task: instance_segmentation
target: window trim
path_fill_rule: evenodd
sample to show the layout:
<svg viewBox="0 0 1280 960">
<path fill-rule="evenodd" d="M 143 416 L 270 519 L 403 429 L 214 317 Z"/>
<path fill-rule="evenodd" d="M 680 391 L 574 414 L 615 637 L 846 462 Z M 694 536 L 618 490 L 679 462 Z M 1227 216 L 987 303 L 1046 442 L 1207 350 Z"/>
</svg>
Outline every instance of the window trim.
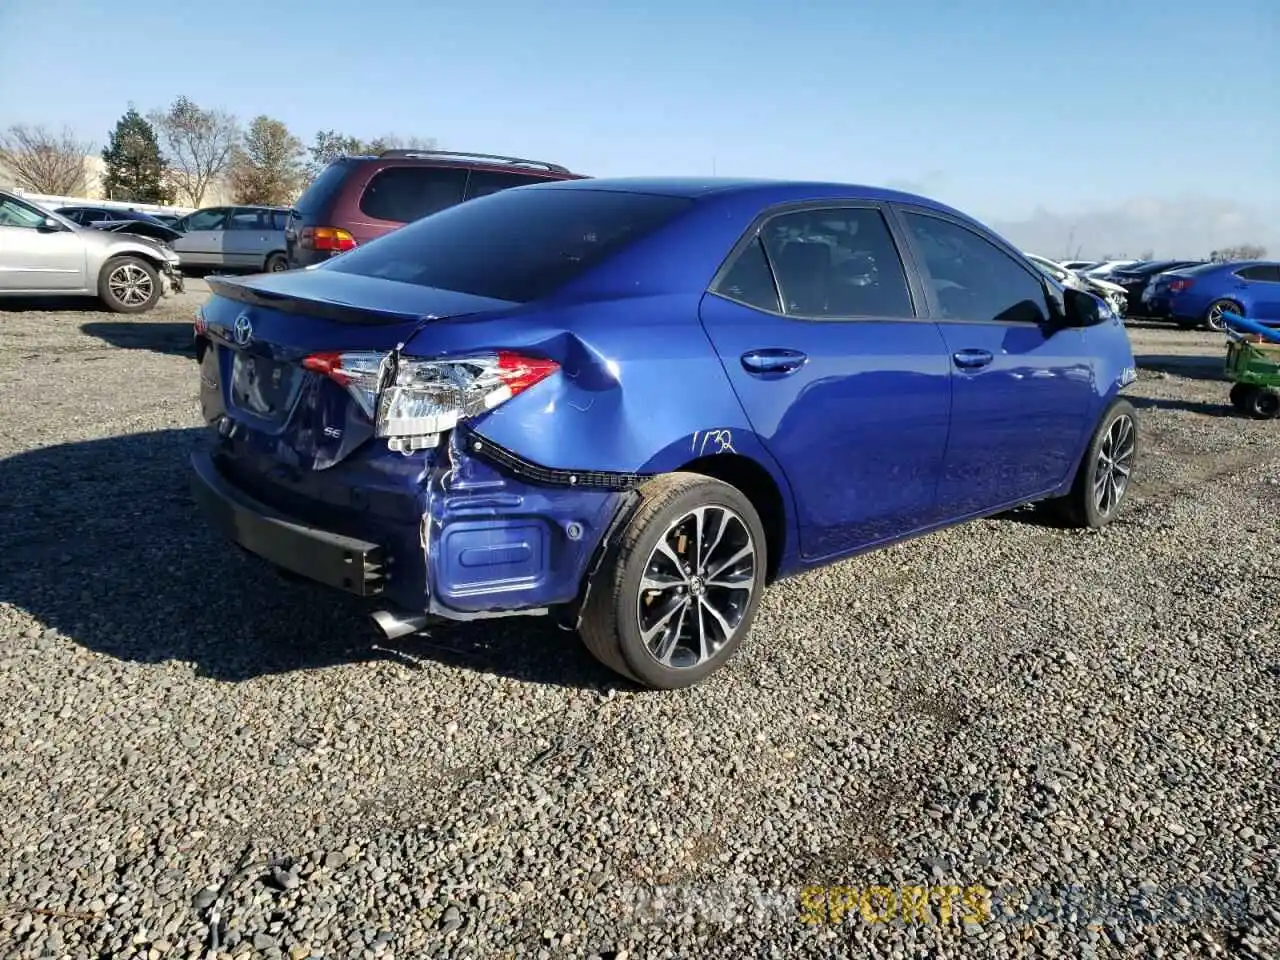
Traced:
<svg viewBox="0 0 1280 960">
<path fill-rule="evenodd" d="M 925 291 L 920 281 L 916 266 L 906 251 L 885 203 L 873 200 L 831 198 L 823 200 L 791 201 L 772 205 L 757 215 L 734 244 L 713 275 L 704 293 L 759 313 L 791 321 L 820 323 L 934 322 L 920 311 Z M 912 315 L 892 318 L 880 315 L 811 315 L 786 312 L 776 271 L 767 247 L 760 236 L 763 229 L 778 217 L 800 212 L 830 210 L 870 210 L 879 213 L 902 266 Z M 781 313 L 738 300 L 718 289 L 740 256 L 753 241 L 761 240 L 761 248 L 770 272 Z"/>
<path fill-rule="evenodd" d="M 895 201 L 888 204 L 891 213 L 913 255 L 921 281 L 929 319 L 934 322 L 1043 328 L 1053 324 L 1057 312 L 1064 307 L 1054 301 L 1059 299 L 1046 277 L 1034 268 L 1024 255 L 1001 238 L 987 230 L 952 214 L 916 204 Z M 1047 319 L 1042 323 L 1030 320 L 970 319 L 944 316 L 933 290 L 932 277 L 925 258 L 905 218 L 905 214 L 913 214 L 940 220 L 970 233 L 1008 255 L 1041 288 Z"/>
</svg>

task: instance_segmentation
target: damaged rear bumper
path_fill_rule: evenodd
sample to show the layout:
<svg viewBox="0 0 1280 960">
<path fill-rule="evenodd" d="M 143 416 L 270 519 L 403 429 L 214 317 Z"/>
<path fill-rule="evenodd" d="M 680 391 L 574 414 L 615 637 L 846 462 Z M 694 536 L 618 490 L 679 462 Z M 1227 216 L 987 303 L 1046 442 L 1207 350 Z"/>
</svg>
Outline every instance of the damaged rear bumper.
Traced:
<svg viewBox="0 0 1280 960">
<path fill-rule="evenodd" d="M 285 516 L 234 487 L 221 473 L 208 452 L 198 451 L 192 455 L 192 488 L 197 502 L 212 527 L 236 544 L 281 568 L 320 583 L 360 596 L 375 596 L 384 592 L 386 556 L 383 546 L 370 541 L 349 537 L 314 527 Z"/>
<path fill-rule="evenodd" d="M 404 617 L 428 616 L 453 620 L 543 614 L 578 602 L 584 579 L 638 477 L 546 470 L 471 435 L 465 440 L 456 430 L 447 443 L 423 456 L 420 474 L 400 454 L 372 451 L 323 471 L 285 470 L 256 463 L 225 438 L 191 457 L 196 498 L 211 525 L 237 544 L 279 568 L 360 597 L 375 598 Z"/>
</svg>

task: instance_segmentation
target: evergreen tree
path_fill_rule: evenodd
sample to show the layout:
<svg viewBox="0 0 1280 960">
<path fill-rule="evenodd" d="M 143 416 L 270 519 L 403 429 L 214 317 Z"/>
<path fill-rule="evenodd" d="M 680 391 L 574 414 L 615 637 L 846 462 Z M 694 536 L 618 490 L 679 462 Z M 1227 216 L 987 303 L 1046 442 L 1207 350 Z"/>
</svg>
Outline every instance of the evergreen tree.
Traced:
<svg viewBox="0 0 1280 960">
<path fill-rule="evenodd" d="M 106 168 L 102 184 L 107 199 L 148 203 L 168 203 L 170 199 L 164 180 L 165 169 L 156 134 L 152 125 L 131 106 L 119 120 L 102 155 Z"/>
</svg>

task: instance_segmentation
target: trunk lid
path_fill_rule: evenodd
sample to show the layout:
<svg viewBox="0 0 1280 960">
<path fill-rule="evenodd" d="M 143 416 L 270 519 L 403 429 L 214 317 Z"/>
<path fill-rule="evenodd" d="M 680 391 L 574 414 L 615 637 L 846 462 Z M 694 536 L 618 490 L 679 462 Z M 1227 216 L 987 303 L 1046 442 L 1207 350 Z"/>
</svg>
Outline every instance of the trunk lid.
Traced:
<svg viewBox="0 0 1280 960">
<path fill-rule="evenodd" d="M 232 444 L 299 469 L 321 470 L 334 466 L 375 435 L 374 421 L 345 387 L 302 364 L 309 355 L 337 351 L 390 351 L 436 320 L 466 316 L 497 315 L 514 305 L 504 301 L 372 278 L 315 270 L 272 274 L 243 279 L 213 277 L 208 280 L 214 294 L 202 309 L 201 321 L 209 346 L 202 359 L 202 404 L 205 416 Z"/>
</svg>

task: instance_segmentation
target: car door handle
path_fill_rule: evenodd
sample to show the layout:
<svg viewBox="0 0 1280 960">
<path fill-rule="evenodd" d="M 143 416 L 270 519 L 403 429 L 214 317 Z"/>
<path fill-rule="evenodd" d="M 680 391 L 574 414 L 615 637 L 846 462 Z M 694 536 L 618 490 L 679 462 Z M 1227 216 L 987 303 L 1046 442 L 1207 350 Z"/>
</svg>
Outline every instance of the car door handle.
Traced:
<svg viewBox="0 0 1280 960">
<path fill-rule="evenodd" d="M 741 363 L 745 369 L 754 373 L 791 373 L 803 366 L 807 361 L 807 355 L 799 351 L 781 348 L 766 348 L 749 351 L 741 356 Z"/>
<path fill-rule="evenodd" d="M 964 349 L 953 354 L 953 360 L 956 366 L 967 369 L 974 369 L 984 367 L 993 361 L 993 354 L 989 351 L 977 349 Z"/>
</svg>

